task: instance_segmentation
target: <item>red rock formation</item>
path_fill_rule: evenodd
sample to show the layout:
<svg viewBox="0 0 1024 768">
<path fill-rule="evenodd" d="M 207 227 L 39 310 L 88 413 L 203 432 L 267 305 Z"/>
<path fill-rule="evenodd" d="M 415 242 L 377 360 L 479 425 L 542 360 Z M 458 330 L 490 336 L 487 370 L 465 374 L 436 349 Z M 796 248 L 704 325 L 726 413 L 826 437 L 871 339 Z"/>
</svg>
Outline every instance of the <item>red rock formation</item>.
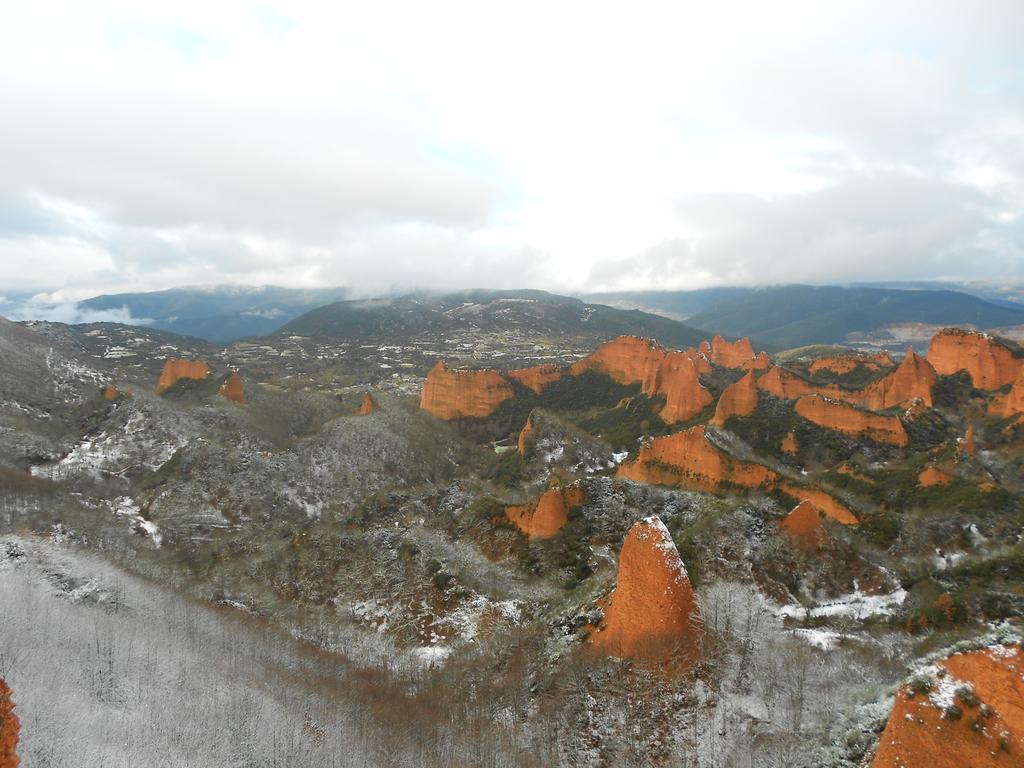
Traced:
<svg viewBox="0 0 1024 768">
<path fill-rule="evenodd" d="M 581 485 L 576 484 L 569 486 L 549 489 L 536 501 L 523 505 L 510 506 L 506 508 L 506 517 L 530 538 L 548 539 L 554 536 L 568 523 L 568 514 L 571 509 L 585 503 L 585 491 Z"/>
<path fill-rule="evenodd" d="M 989 408 L 990 413 L 996 416 L 1007 417 L 1019 414 L 1024 414 L 1024 367 L 1022 367 L 1013 385 L 1008 393 L 997 395 L 993 400 Z"/>
<path fill-rule="evenodd" d="M 574 376 L 590 369 L 600 371 L 622 384 L 640 383 L 643 393 L 651 397 L 661 395 L 665 396 L 665 404 L 659 415 L 667 423 L 671 424 L 688 419 L 701 412 L 713 399 L 710 393 L 701 385 L 693 354 L 685 352 L 670 352 L 650 340 L 632 336 L 622 336 L 601 346 L 591 355 L 575 363 L 572 368 Z"/>
<path fill-rule="evenodd" d="M 698 374 L 693 362 L 685 352 L 668 352 L 660 363 L 652 380 L 643 382 L 643 391 L 650 396 L 664 395 L 666 399 L 665 404 L 659 413 L 660 418 L 668 424 L 674 424 L 688 419 L 700 413 L 713 399 L 711 393 L 700 384 Z"/>
<path fill-rule="evenodd" d="M 619 558 L 619 566 L 615 589 L 608 598 L 603 625 L 589 637 L 595 651 L 615 656 L 656 663 L 676 660 L 685 666 L 693 663 L 698 657 L 702 628 L 699 609 L 684 565 L 667 529 L 656 515 L 633 524 L 625 539 Z"/>
<path fill-rule="evenodd" d="M 780 446 L 783 451 L 790 454 L 796 454 L 799 449 L 799 443 L 794 432 L 790 431 L 783 439 Z"/>
<path fill-rule="evenodd" d="M 362 396 L 361 402 L 357 412 L 358 415 L 368 415 L 377 411 L 378 407 L 377 403 L 369 392 L 364 392 Z"/>
<path fill-rule="evenodd" d="M 758 378 L 757 383 L 758 389 L 782 399 L 796 399 L 802 396 L 812 394 L 821 394 L 837 399 L 845 399 L 849 394 L 845 391 L 838 387 L 830 385 L 820 386 L 807 381 L 789 370 L 777 366 L 773 366 Z"/>
<path fill-rule="evenodd" d="M 654 438 L 642 446 L 638 456 L 634 461 L 620 465 L 616 475 L 643 482 L 712 492 L 730 486 L 753 488 L 773 484 L 777 477 L 776 473 L 764 466 L 735 459 L 708 441 L 703 426 L 697 426 L 668 436 Z"/>
<path fill-rule="evenodd" d="M 168 359 L 165 364 L 155 390 L 157 394 L 163 393 L 175 384 L 178 380 L 186 379 L 204 380 L 211 374 L 209 366 L 203 361 L 196 360 Z"/>
<path fill-rule="evenodd" d="M 864 411 L 847 404 L 818 395 L 807 395 L 797 399 L 795 408 L 799 415 L 815 424 L 853 436 L 864 436 L 876 442 L 904 446 L 908 444 L 908 436 L 900 420 L 895 417 L 878 415 Z"/>
<path fill-rule="evenodd" d="M 519 434 L 517 444 L 517 451 L 520 456 L 525 457 L 535 438 L 537 428 L 532 411 Z"/>
<path fill-rule="evenodd" d="M 899 689 L 872 764 L 873 768 L 909 768 L 913 766 L 932 768 L 1007 768 L 1024 765 L 1024 655 L 1017 644 L 954 654 L 925 672 L 923 684 L 907 684 Z"/>
<path fill-rule="evenodd" d="M 708 348 L 711 353 L 707 355 L 713 363 L 722 367 L 740 369 L 751 369 L 756 365 L 763 365 L 766 359 L 766 355 L 763 359 L 756 356 L 751 343 L 749 339 L 745 338 L 740 339 L 735 342 L 728 342 L 721 335 L 716 335 Z"/>
<path fill-rule="evenodd" d="M 783 482 L 780 488 L 785 494 L 799 502 L 808 501 L 830 518 L 844 525 L 858 525 L 859 521 L 855 514 L 840 502 L 829 494 L 818 489 L 801 487 L 789 482 Z"/>
<path fill-rule="evenodd" d="M 812 374 L 827 371 L 840 375 L 844 375 L 853 372 L 858 366 L 862 366 L 872 371 L 879 371 L 894 366 L 895 362 L 886 351 L 868 355 L 852 353 L 833 357 L 820 358 L 812 362 L 807 370 Z"/>
<path fill-rule="evenodd" d="M 974 455 L 976 451 L 976 446 L 975 442 L 973 425 L 969 425 L 964 436 L 959 443 L 959 447 L 962 452 L 970 455 Z"/>
<path fill-rule="evenodd" d="M 933 466 L 929 466 L 917 475 L 918 484 L 923 487 L 944 486 L 949 484 L 954 480 L 954 476 Z"/>
<path fill-rule="evenodd" d="M 956 329 L 946 329 L 932 338 L 928 352 L 928 359 L 938 373 L 949 375 L 965 369 L 970 375 L 975 388 L 985 390 L 998 389 L 1014 381 L 1019 374 L 1024 360 L 1017 358 L 1009 348 L 995 338 L 987 334 Z"/>
<path fill-rule="evenodd" d="M 512 385 L 496 370 L 449 370 L 443 361 L 439 361 L 429 373 L 423 388 L 420 408 L 441 419 L 448 420 L 464 417 L 485 418 L 495 411 L 500 404 L 514 396 Z"/>
<path fill-rule="evenodd" d="M 779 522 L 779 528 L 793 537 L 801 548 L 807 550 L 819 549 L 826 541 L 827 535 L 822 523 L 820 509 L 808 500 L 801 502 Z"/>
<path fill-rule="evenodd" d="M 896 370 L 862 390 L 857 400 L 866 407 L 872 410 L 884 410 L 892 407 L 909 405 L 918 399 L 929 408 L 933 405 L 932 392 L 937 377 L 935 370 L 929 362 L 915 353 L 909 346 L 906 355 Z"/>
<path fill-rule="evenodd" d="M 539 394 L 550 384 L 564 377 L 567 373 L 567 369 L 553 364 L 542 364 L 536 366 L 508 371 L 508 377 Z"/>
<path fill-rule="evenodd" d="M 707 356 L 696 350 L 691 348 L 684 351 L 684 354 L 691 359 L 699 376 L 709 374 L 713 371 L 711 363 Z"/>
<path fill-rule="evenodd" d="M 758 396 L 756 382 L 753 371 L 749 371 L 745 376 L 725 389 L 719 399 L 712 423 L 718 425 L 724 425 L 729 417 L 747 417 L 754 412 L 758 403 Z"/>
<path fill-rule="evenodd" d="M 19 736 L 20 725 L 18 717 L 13 711 L 15 706 L 11 697 L 11 690 L 4 680 L 0 677 L 0 768 L 17 768 L 20 761 L 16 753 L 16 749 Z"/>
<path fill-rule="evenodd" d="M 226 399 L 245 406 L 247 401 L 242 380 L 237 370 L 233 370 L 227 379 L 222 385 L 219 390 L 219 394 Z"/>
<path fill-rule="evenodd" d="M 102 391 L 102 396 L 105 401 L 116 401 L 121 395 L 119 390 L 114 384 L 107 384 Z"/>
</svg>

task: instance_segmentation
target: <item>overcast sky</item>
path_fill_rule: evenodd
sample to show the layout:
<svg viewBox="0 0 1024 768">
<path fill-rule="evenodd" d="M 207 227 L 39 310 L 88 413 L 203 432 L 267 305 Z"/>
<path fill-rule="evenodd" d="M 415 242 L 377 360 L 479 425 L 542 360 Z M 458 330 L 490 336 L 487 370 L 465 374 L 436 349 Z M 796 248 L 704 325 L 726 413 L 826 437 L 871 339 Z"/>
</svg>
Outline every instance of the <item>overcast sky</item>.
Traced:
<svg viewBox="0 0 1024 768">
<path fill-rule="evenodd" d="M 531 286 L 560 290 L 697 288 L 725 284 L 939 278 L 1024 279 L 1024 1 L 973 2 L 620 3 L 610 12 L 589 3 L 392 3 L 70 2 L 35 1 L 0 5 L 0 294 L 58 291 L 57 299 L 194 284 L 348 285 L 366 293 L 402 288 Z"/>
</svg>

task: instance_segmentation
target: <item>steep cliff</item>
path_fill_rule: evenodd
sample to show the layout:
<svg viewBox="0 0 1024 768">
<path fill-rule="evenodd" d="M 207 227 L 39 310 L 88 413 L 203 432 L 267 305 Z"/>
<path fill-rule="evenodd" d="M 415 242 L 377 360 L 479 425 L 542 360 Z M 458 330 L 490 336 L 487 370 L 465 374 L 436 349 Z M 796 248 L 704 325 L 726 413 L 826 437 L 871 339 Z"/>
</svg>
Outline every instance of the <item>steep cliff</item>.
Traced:
<svg viewBox="0 0 1024 768">
<path fill-rule="evenodd" d="M 919 485 L 923 487 L 944 486 L 949 484 L 955 479 L 954 476 L 933 466 L 929 466 L 918 474 L 917 479 Z"/>
<path fill-rule="evenodd" d="M 770 363 L 764 353 L 756 355 L 749 339 L 745 338 L 740 339 L 735 342 L 728 342 L 721 335 L 716 335 L 705 349 L 707 355 L 714 364 L 727 368 L 752 370 L 766 368 Z"/>
<path fill-rule="evenodd" d="M 157 394 L 163 393 L 181 379 L 189 379 L 202 380 L 208 378 L 211 373 L 209 366 L 203 361 L 194 360 L 168 359 L 165 364 L 155 390 Z"/>
<path fill-rule="evenodd" d="M 966 430 L 964 436 L 959 441 L 959 448 L 964 454 L 973 455 L 976 453 L 976 445 L 973 425 L 969 425 Z"/>
<path fill-rule="evenodd" d="M 994 416 L 1007 417 L 1019 414 L 1024 414 L 1024 368 L 1023 366 L 1009 392 L 997 395 L 990 404 L 989 410 Z"/>
<path fill-rule="evenodd" d="M 237 370 L 233 370 L 226 381 L 221 386 L 219 392 L 222 397 L 242 405 L 245 405 L 247 401 L 242 380 Z"/>
<path fill-rule="evenodd" d="M 725 389 L 719 399 L 712 423 L 718 425 L 724 425 L 728 418 L 749 416 L 755 411 L 758 403 L 758 396 L 755 376 L 753 371 L 749 371 L 742 378 Z"/>
<path fill-rule="evenodd" d="M 522 369 L 512 370 L 507 373 L 508 377 L 539 394 L 550 384 L 561 379 L 569 372 L 567 368 L 551 364 L 544 364 Z"/>
<path fill-rule="evenodd" d="M 887 352 L 882 352 L 873 354 L 858 354 L 854 353 L 816 359 L 808 367 L 808 371 L 812 374 L 827 371 L 839 375 L 844 375 L 852 372 L 860 366 L 875 372 L 894 366 L 895 362 Z"/>
<path fill-rule="evenodd" d="M 534 415 L 532 411 L 519 434 L 517 442 L 517 451 L 520 456 L 525 457 L 536 438 L 536 433 L 537 427 Z"/>
<path fill-rule="evenodd" d="M 863 405 L 872 410 L 884 410 L 892 407 L 909 405 L 916 400 L 920 400 L 926 407 L 933 406 L 932 391 L 937 378 L 935 369 L 926 359 L 917 355 L 912 348 L 908 347 L 905 357 L 894 371 L 865 388 L 857 399 Z"/>
<path fill-rule="evenodd" d="M 686 353 L 678 352 L 669 352 L 664 357 L 658 367 L 652 380 L 644 382 L 643 391 L 650 396 L 665 395 L 665 405 L 658 414 L 666 423 L 673 424 L 686 420 L 698 414 L 713 401 L 713 397 L 709 391 L 701 385 L 694 363 Z"/>
<path fill-rule="evenodd" d="M 1024 656 L 1019 645 L 997 646 L 956 654 L 924 670 L 899 689 L 872 764 L 873 768 L 907 768 L 924 765 L 929 768 L 1008 767 L 1024 765 Z"/>
<path fill-rule="evenodd" d="M 699 609 L 684 565 L 667 529 L 658 516 L 651 516 L 634 524 L 628 533 L 621 549 L 615 589 L 607 600 L 603 625 L 590 636 L 591 648 L 601 653 L 655 663 L 664 663 L 674 659 L 684 665 L 691 664 L 698 658 L 702 628 Z"/>
<path fill-rule="evenodd" d="M 989 334 L 955 329 L 946 329 L 932 338 L 928 352 L 928 360 L 938 373 L 948 375 L 964 369 L 970 374 L 974 387 L 984 390 L 994 390 L 1013 382 L 1019 374 L 1024 360 L 1017 358 L 1008 346 Z"/>
<path fill-rule="evenodd" d="M 838 431 L 851 436 L 863 436 L 876 442 L 904 446 L 908 444 L 908 436 L 899 418 L 870 413 L 842 402 L 814 394 L 801 397 L 796 401 L 796 412 L 805 419 L 820 426 Z"/>
<path fill-rule="evenodd" d="M 368 415 L 378 410 L 378 406 L 372 395 L 368 392 L 364 392 L 357 413 L 359 415 Z"/>
<path fill-rule="evenodd" d="M 652 382 L 667 351 L 652 340 L 634 336 L 621 336 L 613 340 L 601 345 L 590 355 L 574 363 L 571 370 L 574 376 L 589 370 L 596 370 L 604 373 L 614 380 L 623 384 Z"/>
<path fill-rule="evenodd" d="M 802 501 L 779 522 L 779 528 L 791 536 L 803 550 L 811 550 L 820 548 L 826 540 L 827 536 L 821 520 L 821 510 L 808 500 Z"/>
<path fill-rule="evenodd" d="M 844 399 L 849 396 L 845 390 L 833 385 L 817 385 L 802 378 L 793 372 L 778 366 L 772 366 L 757 379 L 757 389 L 783 399 L 796 399 L 802 396 L 812 394 L 822 394 L 837 399 Z"/>
<path fill-rule="evenodd" d="M 642 445 L 636 460 L 620 465 L 616 475 L 642 482 L 706 491 L 714 491 L 730 487 L 753 488 L 773 484 L 777 477 L 776 473 L 764 466 L 735 459 L 711 443 L 707 438 L 703 426 L 696 426 L 687 430 L 648 441 Z"/>
<path fill-rule="evenodd" d="M 545 539 L 555 536 L 568 522 L 568 514 L 571 508 L 585 504 L 585 492 L 581 485 L 576 484 L 568 486 L 548 489 L 539 499 L 527 504 L 506 507 L 506 517 L 530 538 Z"/>
<path fill-rule="evenodd" d="M 857 525 L 859 521 L 855 514 L 842 503 L 826 492 L 815 488 L 800 487 L 793 483 L 787 481 L 780 484 L 780 490 L 799 503 L 808 502 L 830 518 L 844 525 Z"/>
<path fill-rule="evenodd" d="M 420 408 L 441 419 L 448 420 L 464 417 L 486 418 L 502 403 L 514 396 L 512 385 L 496 370 L 449 370 L 443 361 L 439 361 L 429 372 L 422 391 Z"/>
</svg>

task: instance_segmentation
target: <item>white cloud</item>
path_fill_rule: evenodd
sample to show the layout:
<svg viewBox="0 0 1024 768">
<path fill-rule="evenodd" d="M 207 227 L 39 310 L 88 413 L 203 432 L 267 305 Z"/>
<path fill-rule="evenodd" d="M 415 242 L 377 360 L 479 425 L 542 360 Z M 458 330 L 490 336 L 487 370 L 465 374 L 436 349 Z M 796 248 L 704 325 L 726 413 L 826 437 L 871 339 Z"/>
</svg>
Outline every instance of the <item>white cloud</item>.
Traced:
<svg viewBox="0 0 1024 768">
<path fill-rule="evenodd" d="M 260 4 L 183 2 L 161 7 L 100 0 L 93 4 L 30 2 L 5 10 L 0 32 L 0 99 L 9 118 L 0 122 L 0 284 L 7 293 L 71 287 L 92 293 L 203 283 L 349 284 L 366 293 L 389 287 L 534 285 L 559 289 L 709 285 L 740 281 L 911 277 L 1020 275 L 1019 212 L 1024 204 L 1023 4 L 1013 1 L 831 4 L 804 2 L 597 6 L 527 3 L 504 9 L 480 3 Z"/>
</svg>

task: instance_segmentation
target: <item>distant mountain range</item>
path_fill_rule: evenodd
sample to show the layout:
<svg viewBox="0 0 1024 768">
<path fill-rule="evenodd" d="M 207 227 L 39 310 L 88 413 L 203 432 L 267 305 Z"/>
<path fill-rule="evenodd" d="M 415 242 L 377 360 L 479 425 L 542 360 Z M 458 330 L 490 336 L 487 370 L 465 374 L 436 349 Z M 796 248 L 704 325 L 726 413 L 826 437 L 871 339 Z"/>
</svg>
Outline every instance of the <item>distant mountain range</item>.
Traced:
<svg viewBox="0 0 1024 768">
<path fill-rule="evenodd" d="M 636 334 L 657 338 L 661 343 L 677 347 L 694 346 L 709 335 L 705 332 L 665 317 L 635 310 L 623 310 L 536 290 L 489 291 L 485 290 L 470 290 L 444 294 L 421 293 L 396 298 L 337 302 L 310 311 L 286 324 L 281 330 L 281 334 L 400 340 L 424 333 L 479 329 L 490 332 L 505 330 L 540 336 L 591 335 L 610 338 L 622 334 Z"/>
<path fill-rule="evenodd" d="M 344 298 L 347 294 L 346 288 L 293 289 L 270 286 L 257 287 L 220 286 L 212 288 L 178 288 L 154 292 L 105 295 L 78 302 L 77 309 L 84 313 L 98 313 L 122 310 L 129 314 L 132 322 L 163 330 L 213 341 L 230 341 L 246 337 L 270 334 L 292 319 L 313 308 Z"/>
</svg>

